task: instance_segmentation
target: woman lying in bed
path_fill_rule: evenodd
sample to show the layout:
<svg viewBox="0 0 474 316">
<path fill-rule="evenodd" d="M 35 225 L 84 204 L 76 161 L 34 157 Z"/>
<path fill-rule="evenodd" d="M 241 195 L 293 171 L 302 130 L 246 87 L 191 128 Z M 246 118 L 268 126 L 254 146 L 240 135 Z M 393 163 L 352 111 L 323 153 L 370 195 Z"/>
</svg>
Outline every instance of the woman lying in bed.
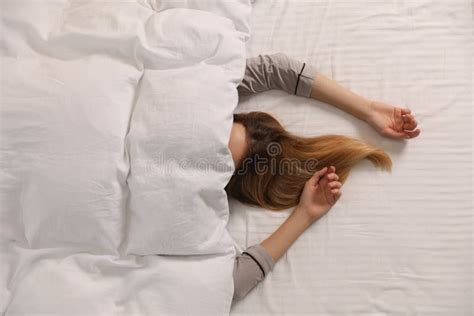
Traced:
<svg viewBox="0 0 474 316">
<path fill-rule="evenodd" d="M 241 114 L 235 114 L 229 145 L 236 168 L 235 172 L 226 188 L 228 194 L 242 202 L 274 210 L 280 210 L 296 206 L 289 217 L 285 221 L 273 234 L 259 244 L 251 246 L 236 258 L 234 268 L 234 301 L 242 299 L 272 270 L 274 264 L 309 226 L 324 215 L 337 201 L 341 195 L 341 187 L 353 166 L 362 159 L 367 159 L 382 169 L 391 170 L 391 160 L 384 151 L 349 137 L 334 135 L 328 135 L 316 137 L 302 137 L 294 135 L 285 130 L 279 122 L 269 114 L 261 112 L 252 112 Z M 244 79 L 238 88 L 240 97 L 272 89 L 279 89 L 299 96 L 312 98 L 335 106 L 366 122 L 382 135 L 397 139 L 408 139 L 416 137 L 420 134 L 416 121 L 409 109 L 396 107 L 379 102 L 370 101 L 344 88 L 316 71 L 315 67 L 292 59 L 281 53 L 248 58 Z M 316 163 L 322 168 L 315 173 L 314 167 Z"/>
</svg>

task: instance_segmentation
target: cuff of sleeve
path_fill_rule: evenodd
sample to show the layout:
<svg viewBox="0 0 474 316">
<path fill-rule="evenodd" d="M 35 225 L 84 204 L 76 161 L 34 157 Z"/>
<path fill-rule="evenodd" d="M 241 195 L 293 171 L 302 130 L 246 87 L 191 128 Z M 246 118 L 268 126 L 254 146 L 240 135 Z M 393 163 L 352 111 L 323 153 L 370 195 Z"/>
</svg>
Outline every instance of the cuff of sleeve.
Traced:
<svg viewBox="0 0 474 316">
<path fill-rule="evenodd" d="M 306 62 L 300 76 L 295 94 L 299 96 L 306 97 L 310 97 L 311 92 L 314 81 L 314 79 L 317 73 L 317 69 L 313 66 L 307 63 Z"/>
<path fill-rule="evenodd" d="M 264 272 L 265 277 L 272 270 L 274 266 L 274 262 L 271 256 L 261 244 L 256 244 L 246 249 L 245 252 L 249 254 L 259 263 Z"/>
</svg>

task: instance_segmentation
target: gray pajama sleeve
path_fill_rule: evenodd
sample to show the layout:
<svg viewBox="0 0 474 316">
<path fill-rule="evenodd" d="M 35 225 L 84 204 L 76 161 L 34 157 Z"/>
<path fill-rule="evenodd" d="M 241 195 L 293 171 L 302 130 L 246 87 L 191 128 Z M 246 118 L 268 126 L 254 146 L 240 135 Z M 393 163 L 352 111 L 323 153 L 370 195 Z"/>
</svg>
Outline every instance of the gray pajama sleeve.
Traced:
<svg viewBox="0 0 474 316">
<path fill-rule="evenodd" d="M 270 55 L 259 55 L 256 57 L 248 58 L 246 62 L 246 68 L 244 77 L 237 89 L 240 96 L 247 96 L 256 93 L 262 92 L 273 89 L 277 89 L 285 91 L 290 94 L 294 94 L 298 96 L 309 97 L 314 79 L 317 72 L 316 67 L 306 63 L 293 59 L 282 53 L 277 53 Z"/>
<path fill-rule="evenodd" d="M 237 301 L 243 298 L 261 281 L 268 275 L 273 268 L 274 262 L 270 255 L 262 245 L 256 244 L 246 249 L 241 255 L 237 256 L 234 262 L 233 278 L 234 280 L 234 290 L 233 301 Z"/>
</svg>

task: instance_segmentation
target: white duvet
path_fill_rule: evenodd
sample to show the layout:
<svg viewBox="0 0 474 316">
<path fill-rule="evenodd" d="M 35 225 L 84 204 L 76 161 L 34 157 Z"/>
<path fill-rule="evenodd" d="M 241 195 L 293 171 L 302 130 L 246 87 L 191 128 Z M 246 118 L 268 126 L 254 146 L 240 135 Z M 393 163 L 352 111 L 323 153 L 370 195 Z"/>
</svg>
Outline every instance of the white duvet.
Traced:
<svg viewBox="0 0 474 316">
<path fill-rule="evenodd" d="M 228 314 L 233 293 L 232 270 L 235 253 L 232 240 L 226 229 L 229 212 L 224 188 L 234 169 L 227 143 L 232 122 L 232 114 L 238 100 L 236 86 L 243 77 L 245 64 L 245 42 L 249 35 L 248 21 L 250 10 L 250 1 L 45 1 L 11 1 L 2 2 L 1 145 L 0 149 L 1 177 L 0 191 L 1 251 L 1 276 L 0 309 L 7 315 L 105 315 Z"/>
</svg>

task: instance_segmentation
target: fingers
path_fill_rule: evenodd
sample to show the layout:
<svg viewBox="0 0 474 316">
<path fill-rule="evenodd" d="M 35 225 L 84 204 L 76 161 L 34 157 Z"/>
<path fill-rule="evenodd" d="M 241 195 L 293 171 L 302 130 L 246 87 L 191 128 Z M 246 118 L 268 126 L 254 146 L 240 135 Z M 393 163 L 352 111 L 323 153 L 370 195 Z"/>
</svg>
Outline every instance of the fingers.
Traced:
<svg viewBox="0 0 474 316">
<path fill-rule="evenodd" d="M 342 188 L 342 183 L 337 180 L 339 180 L 339 176 L 335 173 L 336 169 L 334 166 L 332 166 L 328 168 L 328 172 L 321 182 L 321 185 L 324 185 L 327 199 L 331 204 L 333 204 L 338 200 L 341 195 L 340 189 Z"/>
<path fill-rule="evenodd" d="M 403 123 L 404 134 L 404 138 L 414 138 L 420 135 L 421 131 L 420 129 L 417 129 L 417 122 L 413 115 L 409 114 L 403 116 L 404 124 Z"/>
<path fill-rule="evenodd" d="M 329 188 L 330 189 L 332 193 L 334 193 L 333 190 L 339 189 L 343 186 L 342 185 L 338 180 L 339 180 L 339 176 L 335 173 L 336 168 L 334 166 L 330 166 L 332 167 L 329 167 L 328 171 L 325 177 L 327 179 Z"/>
<path fill-rule="evenodd" d="M 387 129 L 383 131 L 382 130 L 382 135 L 386 136 L 387 137 L 395 139 L 406 138 L 406 136 L 404 132 L 394 131 L 396 130 L 391 129 Z"/>
<path fill-rule="evenodd" d="M 335 203 L 334 202 L 333 192 L 332 194 L 331 189 L 330 183 L 327 179 L 327 177 L 323 177 L 325 178 L 322 178 L 319 185 L 320 185 L 327 201 L 331 204 Z"/>
<path fill-rule="evenodd" d="M 309 183 L 314 186 L 318 183 L 322 176 L 323 177 L 325 175 L 328 169 L 328 167 L 324 167 L 313 174 L 313 175 L 308 182 Z"/>
<path fill-rule="evenodd" d="M 396 112 L 395 117 L 398 122 L 395 122 L 394 126 L 388 127 L 381 131 L 381 134 L 387 137 L 395 139 L 407 139 L 414 138 L 420 135 L 421 131 L 418 127 L 418 123 L 410 109 L 406 108 L 396 108 Z"/>
<path fill-rule="evenodd" d="M 407 115 L 403 115 L 403 129 L 406 130 L 414 130 L 417 126 L 417 122 L 413 115 L 411 114 L 405 114 Z"/>
<path fill-rule="evenodd" d="M 401 108 L 402 115 L 406 114 L 410 114 L 411 112 L 411 110 L 407 108 Z"/>
<path fill-rule="evenodd" d="M 404 120 L 403 129 L 403 137 L 407 139 L 414 138 L 420 135 L 421 131 L 418 127 L 417 129 L 418 122 L 412 114 L 408 113 L 404 115 L 403 116 L 403 122 Z"/>
<path fill-rule="evenodd" d="M 331 190 L 331 191 L 335 189 L 339 189 L 343 186 L 342 185 L 340 182 L 336 181 L 331 181 L 333 182 L 329 182 L 328 185 Z"/>
<path fill-rule="evenodd" d="M 402 132 L 395 131 L 390 129 L 390 130 L 383 131 L 383 133 L 382 134 L 387 137 L 395 139 L 407 139 L 414 138 L 420 135 L 421 132 L 420 129 L 417 129 L 413 131 L 410 131 L 406 130 Z"/>
<path fill-rule="evenodd" d="M 333 193 L 331 190 L 332 195 L 331 193 L 331 198 L 330 203 L 333 204 L 340 198 L 342 194 L 341 190 L 337 189 L 336 190 L 335 189 Z"/>
<path fill-rule="evenodd" d="M 405 138 L 414 138 L 420 135 L 421 131 L 420 129 L 417 129 L 413 131 L 405 131 Z"/>
<path fill-rule="evenodd" d="M 420 129 L 417 129 L 418 123 L 413 114 L 411 114 L 411 110 L 404 108 L 403 110 L 402 108 L 403 128 L 403 136 L 401 137 L 408 138 L 412 138 L 416 137 L 420 135 L 421 131 Z"/>
<path fill-rule="evenodd" d="M 326 196 L 327 200 L 335 202 L 340 195 L 340 190 L 343 184 L 339 182 L 339 176 L 335 173 L 336 169 L 334 165 L 329 167 L 325 167 L 314 173 L 314 174 L 311 178 L 307 183 L 309 183 L 314 186 L 319 185 L 323 188 Z"/>
<path fill-rule="evenodd" d="M 329 182 L 327 185 L 328 189 L 332 195 L 336 195 L 339 194 L 342 187 L 342 185 L 341 183 L 337 181 L 332 181 L 334 182 Z"/>
<path fill-rule="evenodd" d="M 342 193 L 340 188 L 336 187 L 337 188 L 331 189 L 332 190 L 328 191 L 328 195 L 327 198 L 330 203 L 333 204 L 338 200 Z"/>
<path fill-rule="evenodd" d="M 339 176 L 335 173 L 330 173 L 328 172 L 326 176 L 329 181 L 335 181 L 339 180 Z"/>
</svg>

